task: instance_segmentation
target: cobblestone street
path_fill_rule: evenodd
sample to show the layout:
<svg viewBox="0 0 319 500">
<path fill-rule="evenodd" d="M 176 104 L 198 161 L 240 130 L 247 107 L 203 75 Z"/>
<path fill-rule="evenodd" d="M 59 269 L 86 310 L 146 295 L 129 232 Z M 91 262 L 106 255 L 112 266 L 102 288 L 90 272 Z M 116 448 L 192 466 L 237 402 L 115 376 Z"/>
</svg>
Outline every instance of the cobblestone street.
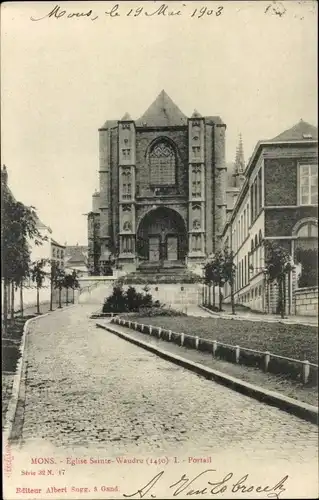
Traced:
<svg viewBox="0 0 319 500">
<path fill-rule="evenodd" d="M 48 316 L 33 323 L 28 337 L 26 354 L 28 363 L 25 411 L 22 437 L 25 445 L 40 438 L 58 447 L 84 447 L 103 448 L 111 456 L 120 453 L 146 453 L 157 449 L 162 452 L 187 453 L 227 452 L 249 456 L 252 452 L 255 460 L 264 460 L 271 455 L 296 462 L 311 462 L 316 458 L 317 438 L 317 427 L 277 409 L 260 403 L 174 365 L 95 326 L 95 322 L 88 317 L 94 306 L 82 305 Z"/>
</svg>

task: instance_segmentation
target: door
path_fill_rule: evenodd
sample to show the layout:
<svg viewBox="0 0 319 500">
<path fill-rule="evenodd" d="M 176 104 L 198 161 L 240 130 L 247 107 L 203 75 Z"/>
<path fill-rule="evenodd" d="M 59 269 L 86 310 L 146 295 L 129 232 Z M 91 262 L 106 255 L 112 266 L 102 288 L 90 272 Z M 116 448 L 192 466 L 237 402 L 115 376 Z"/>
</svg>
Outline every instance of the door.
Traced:
<svg viewBox="0 0 319 500">
<path fill-rule="evenodd" d="M 167 237 L 167 260 L 178 260 L 178 240 L 177 236 L 172 235 Z"/>
<path fill-rule="evenodd" d="M 160 259 L 160 237 L 158 236 L 150 236 L 149 239 L 149 261 L 159 261 Z"/>
</svg>

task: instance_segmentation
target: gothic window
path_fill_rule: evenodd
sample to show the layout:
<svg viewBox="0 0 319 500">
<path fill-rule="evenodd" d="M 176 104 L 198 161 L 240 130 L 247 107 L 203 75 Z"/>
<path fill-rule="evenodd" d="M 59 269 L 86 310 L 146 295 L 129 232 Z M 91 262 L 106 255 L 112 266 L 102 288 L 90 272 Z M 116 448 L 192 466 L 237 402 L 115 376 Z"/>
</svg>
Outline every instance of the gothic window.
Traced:
<svg viewBox="0 0 319 500">
<path fill-rule="evenodd" d="M 197 167 L 196 169 L 196 167 L 192 169 L 192 197 L 201 197 L 201 169 Z"/>
<path fill-rule="evenodd" d="M 193 235 L 193 251 L 201 251 L 201 235 L 199 234 L 195 235 Z"/>
<path fill-rule="evenodd" d="M 149 155 L 150 165 L 150 175 L 151 185 L 156 186 L 160 186 L 175 185 L 176 181 L 175 182 L 176 159 L 175 152 L 172 146 L 166 141 L 160 141 L 162 142 L 157 142 L 151 150 Z"/>
<path fill-rule="evenodd" d="M 132 251 L 132 240 L 130 236 L 123 236 L 122 241 L 122 252 L 125 253 L 131 253 Z"/>
<path fill-rule="evenodd" d="M 192 147 L 193 157 L 195 158 L 199 158 L 200 156 L 200 146 L 194 146 Z"/>
<path fill-rule="evenodd" d="M 130 199 L 131 197 L 131 172 L 127 171 L 124 171 L 122 174 L 122 198 L 125 199 Z"/>
</svg>

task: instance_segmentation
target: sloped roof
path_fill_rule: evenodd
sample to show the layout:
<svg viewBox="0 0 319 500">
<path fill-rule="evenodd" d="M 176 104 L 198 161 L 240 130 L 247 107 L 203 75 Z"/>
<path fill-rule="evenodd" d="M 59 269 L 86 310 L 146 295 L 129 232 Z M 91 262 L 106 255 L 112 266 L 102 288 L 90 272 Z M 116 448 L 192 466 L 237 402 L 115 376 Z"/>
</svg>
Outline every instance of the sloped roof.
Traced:
<svg viewBox="0 0 319 500">
<path fill-rule="evenodd" d="M 84 245 L 77 245 L 73 246 L 66 246 L 65 255 L 66 259 L 68 263 L 73 262 L 81 262 L 85 264 L 86 264 L 87 259 L 88 247 Z"/>
<path fill-rule="evenodd" d="M 318 139 L 318 128 L 302 120 L 299 121 L 299 122 L 289 129 L 283 132 L 274 138 L 269 141 L 272 142 L 276 142 L 280 141 L 287 142 L 291 141 L 310 140 L 314 140 Z"/>
<path fill-rule="evenodd" d="M 65 248 L 65 245 L 63 245 L 59 243 L 55 240 L 52 238 L 51 237 L 51 242 L 52 244 L 60 247 Z"/>
<path fill-rule="evenodd" d="M 187 118 L 178 107 L 167 94 L 163 89 L 155 100 L 146 111 L 136 122 L 136 126 L 142 126 L 145 124 L 148 126 L 170 126 L 187 125 Z"/>
</svg>

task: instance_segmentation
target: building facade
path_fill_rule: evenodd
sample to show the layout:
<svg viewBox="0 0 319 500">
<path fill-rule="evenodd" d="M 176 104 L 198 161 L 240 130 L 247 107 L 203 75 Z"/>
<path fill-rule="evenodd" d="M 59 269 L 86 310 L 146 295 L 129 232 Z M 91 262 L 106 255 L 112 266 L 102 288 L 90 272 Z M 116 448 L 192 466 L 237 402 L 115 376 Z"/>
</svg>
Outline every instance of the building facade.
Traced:
<svg viewBox="0 0 319 500">
<path fill-rule="evenodd" d="M 186 265 L 191 269 L 198 269 L 207 256 L 219 248 L 226 219 L 226 191 L 227 177 L 225 159 L 225 125 L 219 117 L 201 116 L 196 110 L 190 118 L 186 117 L 163 90 L 141 118 L 134 120 L 127 114 L 119 121 L 107 121 L 99 131 L 100 157 L 99 178 L 100 190 L 93 195 L 92 211 L 88 215 L 88 265 L 92 274 L 113 260 L 127 272 L 150 266 L 163 266 Z"/>
<path fill-rule="evenodd" d="M 88 247 L 83 245 L 77 245 L 70 246 L 65 246 L 65 270 L 68 272 L 76 271 L 78 277 L 83 277 L 88 276 Z"/>
<path fill-rule="evenodd" d="M 265 241 L 270 240 L 285 248 L 290 253 L 294 268 L 287 282 L 286 314 L 295 313 L 294 293 L 297 288 L 317 286 L 317 268 L 315 263 L 318 249 L 318 133 L 317 128 L 301 120 L 298 124 L 271 140 L 258 142 L 245 170 L 243 185 L 223 233 L 223 243 L 233 249 L 236 268 L 235 291 L 235 301 L 256 310 L 276 313 L 278 293 L 275 286 L 268 286 L 265 265 Z M 225 300 L 230 301 L 230 286 L 225 286 Z"/>
<path fill-rule="evenodd" d="M 35 225 L 42 239 L 41 244 L 36 244 L 35 239 L 28 239 L 28 243 L 30 255 L 30 264 L 44 260 L 45 264 L 43 269 L 46 273 L 42 286 L 39 292 L 40 299 L 40 303 L 50 302 L 50 290 L 51 286 L 50 282 L 51 266 L 51 261 L 56 261 L 59 266 L 63 268 L 64 264 L 64 258 L 65 246 L 60 244 L 52 238 L 52 232 L 51 228 L 42 222 L 39 217 L 35 213 Z M 23 300 L 25 308 L 36 304 L 37 296 L 36 283 L 29 277 L 23 282 Z M 8 289 L 9 309 L 13 300 L 15 310 L 20 309 L 20 291 L 9 282 L 7 286 Z M 14 201 L 16 200 L 8 184 L 8 172 L 4 165 L 1 171 L 1 189 L 6 191 Z M 4 283 L 2 279 L 2 293 L 3 291 Z"/>
</svg>

